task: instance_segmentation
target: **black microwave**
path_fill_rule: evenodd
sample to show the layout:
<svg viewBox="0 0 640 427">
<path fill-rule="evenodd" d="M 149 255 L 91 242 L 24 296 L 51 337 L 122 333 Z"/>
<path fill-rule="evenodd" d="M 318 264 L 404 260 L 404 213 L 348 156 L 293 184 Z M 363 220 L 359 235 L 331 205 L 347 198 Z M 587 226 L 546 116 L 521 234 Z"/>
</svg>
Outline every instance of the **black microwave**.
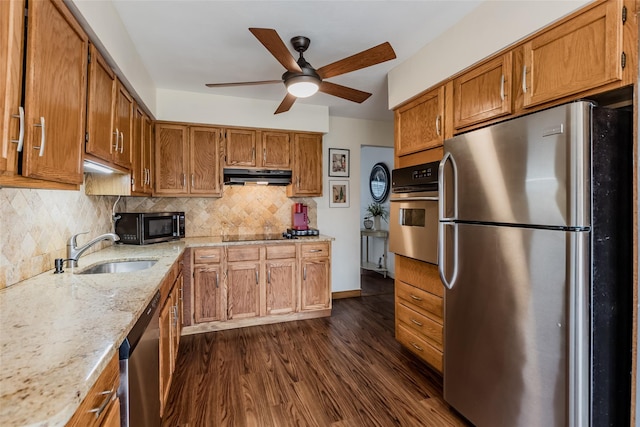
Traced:
<svg viewBox="0 0 640 427">
<path fill-rule="evenodd" d="M 126 212 L 121 212 L 116 214 L 115 232 L 120 238 L 119 243 L 138 245 L 143 245 L 168 241 L 175 240 L 185 237 L 185 212 L 179 212 L 132 213 Z"/>
</svg>

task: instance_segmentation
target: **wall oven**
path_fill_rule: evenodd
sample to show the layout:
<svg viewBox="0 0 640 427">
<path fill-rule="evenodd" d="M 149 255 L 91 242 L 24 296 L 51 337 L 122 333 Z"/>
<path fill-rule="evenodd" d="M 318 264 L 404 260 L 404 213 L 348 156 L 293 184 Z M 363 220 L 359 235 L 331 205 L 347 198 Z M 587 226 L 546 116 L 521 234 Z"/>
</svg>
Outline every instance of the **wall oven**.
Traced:
<svg viewBox="0 0 640 427">
<path fill-rule="evenodd" d="M 399 169 L 392 170 L 392 194 L 390 199 L 389 250 L 393 253 L 426 262 L 437 264 L 438 231 L 438 172 L 439 162 L 432 162 Z"/>
<path fill-rule="evenodd" d="M 141 245 L 176 240 L 185 237 L 185 212 L 130 213 L 124 212 L 116 214 L 115 232 L 120 238 L 120 243 L 128 244 Z"/>
</svg>

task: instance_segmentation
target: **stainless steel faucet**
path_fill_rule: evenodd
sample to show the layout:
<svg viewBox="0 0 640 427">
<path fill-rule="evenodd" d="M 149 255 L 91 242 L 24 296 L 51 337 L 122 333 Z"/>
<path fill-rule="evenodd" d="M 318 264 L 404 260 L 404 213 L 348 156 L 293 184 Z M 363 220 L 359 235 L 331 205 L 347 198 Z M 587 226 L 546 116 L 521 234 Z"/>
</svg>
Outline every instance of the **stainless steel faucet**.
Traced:
<svg viewBox="0 0 640 427">
<path fill-rule="evenodd" d="M 78 258 L 88 249 L 92 246 L 99 242 L 103 240 L 110 240 L 114 242 L 120 240 L 119 236 L 113 233 L 108 233 L 100 235 L 81 247 L 77 247 L 76 237 L 82 234 L 86 234 L 89 232 L 83 232 L 72 235 L 67 244 L 67 255 L 68 267 L 77 267 Z"/>
</svg>

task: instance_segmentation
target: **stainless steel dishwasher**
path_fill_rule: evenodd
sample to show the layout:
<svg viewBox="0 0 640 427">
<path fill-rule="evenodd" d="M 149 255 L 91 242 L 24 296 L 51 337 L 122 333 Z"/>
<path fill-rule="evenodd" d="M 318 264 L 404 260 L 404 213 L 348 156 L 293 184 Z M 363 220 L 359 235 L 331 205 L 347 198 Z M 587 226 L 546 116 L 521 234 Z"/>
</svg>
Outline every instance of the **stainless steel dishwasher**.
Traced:
<svg viewBox="0 0 640 427">
<path fill-rule="evenodd" d="M 140 317 L 120 347 L 119 351 L 120 365 L 120 382 L 118 393 L 121 405 L 121 427 L 155 427 L 160 426 L 159 363 L 159 309 L 160 292 L 157 292 Z"/>
</svg>

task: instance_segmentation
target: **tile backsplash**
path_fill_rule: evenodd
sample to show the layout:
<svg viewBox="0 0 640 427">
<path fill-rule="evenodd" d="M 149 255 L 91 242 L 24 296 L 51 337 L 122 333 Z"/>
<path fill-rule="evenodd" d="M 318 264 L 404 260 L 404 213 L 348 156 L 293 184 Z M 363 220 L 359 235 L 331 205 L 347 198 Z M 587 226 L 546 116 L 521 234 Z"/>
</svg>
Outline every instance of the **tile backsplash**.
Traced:
<svg viewBox="0 0 640 427">
<path fill-rule="evenodd" d="M 222 198 L 171 198 L 137 197 L 94 196 L 86 196 L 82 187 L 80 191 L 41 190 L 0 188 L 0 288 L 11 285 L 53 268 L 54 258 L 65 258 L 67 240 L 72 234 L 85 231 L 90 233 L 77 239 L 80 244 L 100 234 L 113 231 L 111 213 L 115 203 L 115 211 L 186 211 L 186 237 L 241 234 L 280 233 L 291 225 L 291 211 L 293 203 L 300 202 L 308 205 L 310 226 L 317 227 L 316 201 L 311 198 L 301 198 L 291 199 L 286 196 L 286 187 L 226 186 Z M 110 244 L 106 242 L 96 248 Z"/>
</svg>

